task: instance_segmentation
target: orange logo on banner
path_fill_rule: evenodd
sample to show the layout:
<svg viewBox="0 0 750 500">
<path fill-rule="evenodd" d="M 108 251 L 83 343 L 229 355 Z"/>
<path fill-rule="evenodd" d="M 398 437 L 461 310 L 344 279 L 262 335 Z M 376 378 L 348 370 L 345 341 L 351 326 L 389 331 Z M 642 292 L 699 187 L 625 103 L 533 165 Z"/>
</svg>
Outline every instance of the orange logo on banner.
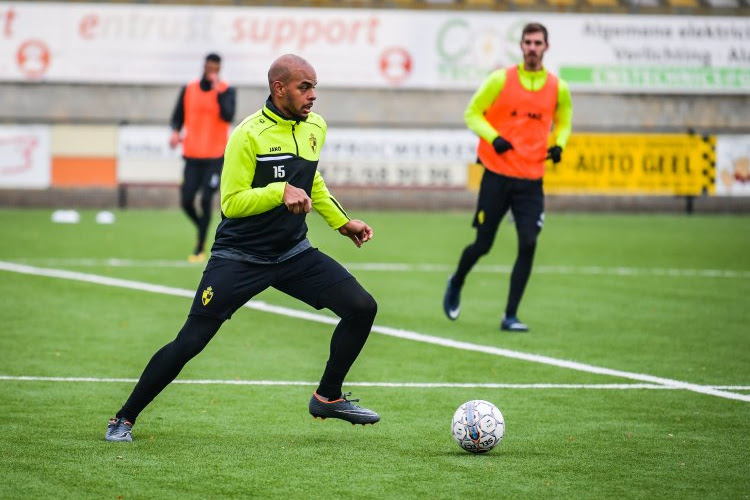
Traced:
<svg viewBox="0 0 750 500">
<path fill-rule="evenodd" d="M 19 46 L 17 53 L 17 63 L 21 71 L 29 78 L 35 79 L 44 75 L 50 63 L 50 53 L 46 44 L 39 40 L 31 40 L 26 41 Z"/>
<path fill-rule="evenodd" d="M 404 81 L 411 74 L 412 68 L 412 57 L 406 49 L 399 47 L 392 47 L 385 50 L 380 57 L 380 70 L 386 80 L 394 84 L 398 84 Z"/>
</svg>

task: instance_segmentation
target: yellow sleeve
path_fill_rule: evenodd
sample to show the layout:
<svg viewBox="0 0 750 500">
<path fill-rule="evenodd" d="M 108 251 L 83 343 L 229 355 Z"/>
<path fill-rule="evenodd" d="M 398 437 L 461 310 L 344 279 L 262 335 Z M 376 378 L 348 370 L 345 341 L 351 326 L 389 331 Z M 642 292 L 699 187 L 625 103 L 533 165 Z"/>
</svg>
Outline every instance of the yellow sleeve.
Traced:
<svg viewBox="0 0 750 500">
<path fill-rule="evenodd" d="M 241 218 L 266 212 L 283 203 L 283 196 L 286 182 L 275 182 L 260 188 L 252 188 L 256 165 L 256 156 L 250 132 L 243 127 L 238 127 L 232 132 L 226 148 L 220 186 L 221 198 L 221 208 L 224 215 L 229 218 Z"/>
<path fill-rule="evenodd" d="M 465 121 L 469 129 L 475 133 L 481 138 L 490 143 L 499 135 L 497 131 L 486 119 L 484 114 L 491 106 L 503 89 L 506 79 L 506 73 L 505 69 L 500 69 L 491 73 L 473 95 L 465 111 L 464 115 Z"/>
<path fill-rule="evenodd" d="M 558 80 L 558 96 L 557 105 L 553 119 L 554 123 L 554 131 L 555 139 L 554 143 L 564 149 L 572 131 L 572 100 L 568 84 L 562 80 Z"/>
<path fill-rule="evenodd" d="M 313 208 L 319 213 L 331 228 L 337 229 L 346 224 L 350 219 L 337 200 L 332 196 L 327 187 L 320 172 L 316 171 L 311 192 L 311 196 Z"/>
</svg>

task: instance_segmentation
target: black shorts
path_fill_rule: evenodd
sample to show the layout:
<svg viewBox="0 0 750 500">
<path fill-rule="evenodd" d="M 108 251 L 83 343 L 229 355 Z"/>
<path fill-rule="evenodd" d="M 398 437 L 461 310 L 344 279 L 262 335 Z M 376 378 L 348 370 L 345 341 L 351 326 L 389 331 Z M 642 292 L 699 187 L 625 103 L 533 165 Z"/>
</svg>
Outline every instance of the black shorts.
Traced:
<svg viewBox="0 0 750 500">
<path fill-rule="evenodd" d="M 322 292 L 329 287 L 347 279 L 353 279 L 352 275 L 340 264 L 330 257 L 315 248 L 311 248 L 285 261 L 275 264 L 257 264 L 212 256 L 208 261 L 189 314 L 211 317 L 224 320 L 230 319 L 233 313 L 253 297 L 269 287 L 273 287 L 318 309 L 322 308 L 319 304 L 319 298 Z"/>
<path fill-rule="evenodd" d="M 223 163 L 223 157 L 221 158 L 202 159 L 190 158 L 185 158 L 185 163 L 183 173 L 183 190 L 192 195 L 201 190 L 211 193 L 215 192 L 219 187 Z"/>
<path fill-rule="evenodd" d="M 544 196 L 542 179 L 534 180 L 515 178 L 504 176 L 485 169 L 481 182 L 473 225 L 480 232 L 493 238 L 505 213 L 511 209 L 518 233 L 534 233 L 538 234 L 542 227 L 544 215 Z"/>
</svg>

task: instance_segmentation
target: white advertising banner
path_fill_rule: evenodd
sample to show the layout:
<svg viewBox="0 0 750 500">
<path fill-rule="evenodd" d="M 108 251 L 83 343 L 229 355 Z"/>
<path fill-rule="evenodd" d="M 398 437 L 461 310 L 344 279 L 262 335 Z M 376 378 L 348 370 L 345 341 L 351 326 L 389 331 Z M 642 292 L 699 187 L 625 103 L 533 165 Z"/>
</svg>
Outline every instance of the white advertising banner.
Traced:
<svg viewBox="0 0 750 500">
<path fill-rule="evenodd" d="M 318 167 L 328 186 L 400 188 L 465 188 L 467 180 L 467 165 L 476 160 L 477 137 L 466 129 L 445 130 L 417 129 L 370 129 L 337 127 L 329 129 Z M 169 128 L 156 126 L 121 126 L 118 131 L 117 183 L 144 184 L 176 184 L 182 181 L 183 162 L 179 148 L 172 150 L 168 146 Z"/>
<path fill-rule="evenodd" d="M 224 75 L 234 85 L 265 86 L 267 69 L 272 60 L 284 53 L 296 53 L 310 60 L 316 68 L 320 84 L 329 87 L 474 89 L 492 68 L 520 62 L 519 40 L 522 26 L 529 21 L 543 22 L 550 31 L 550 48 L 544 64 L 569 82 L 573 90 L 636 92 L 750 93 L 750 17 L 651 16 L 490 12 L 192 6 L 84 3 L 0 2 L 0 80 L 111 83 L 158 83 L 181 84 L 200 75 L 203 57 L 211 50 L 224 56 Z"/>
<path fill-rule="evenodd" d="M 716 140 L 716 195 L 723 196 L 750 196 L 750 135 L 717 135 Z"/>
<path fill-rule="evenodd" d="M 183 163 L 180 147 L 172 150 L 169 146 L 170 127 L 166 126 L 119 126 L 118 131 L 117 160 L 117 183 L 146 184 L 177 184 L 182 181 Z"/>
<path fill-rule="evenodd" d="M 329 186 L 339 186 L 425 188 L 465 188 L 467 180 L 467 166 L 476 160 L 477 137 L 466 129 L 446 130 L 414 129 L 403 130 L 393 129 L 337 128 L 328 131 L 318 168 Z"/>
<path fill-rule="evenodd" d="M 22 126 L 0 126 L 0 188 L 46 189 L 50 187 L 51 181 L 50 127 L 44 125 Z"/>
</svg>

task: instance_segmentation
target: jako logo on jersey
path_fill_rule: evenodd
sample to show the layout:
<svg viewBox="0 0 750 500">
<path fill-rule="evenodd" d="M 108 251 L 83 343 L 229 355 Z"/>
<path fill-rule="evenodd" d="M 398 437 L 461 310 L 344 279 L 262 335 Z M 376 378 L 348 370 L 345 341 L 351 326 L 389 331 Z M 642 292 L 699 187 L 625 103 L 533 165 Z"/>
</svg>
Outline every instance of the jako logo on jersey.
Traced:
<svg viewBox="0 0 750 500">
<path fill-rule="evenodd" d="M 316 152 L 317 142 L 317 140 L 315 136 L 311 133 L 309 139 L 310 146 L 314 154 Z"/>
<path fill-rule="evenodd" d="M 477 220 L 480 225 L 481 225 L 484 223 L 485 219 L 485 212 L 482 210 L 480 210 L 477 214 Z"/>
<path fill-rule="evenodd" d="M 202 296 L 202 302 L 205 307 L 211 300 L 214 294 L 214 293 L 211 286 L 209 286 L 203 291 Z"/>
<path fill-rule="evenodd" d="M 282 148 L 279 146 L 274 146 L 269 149 L 269 152 L 280 152 Z"/>
</svg>

